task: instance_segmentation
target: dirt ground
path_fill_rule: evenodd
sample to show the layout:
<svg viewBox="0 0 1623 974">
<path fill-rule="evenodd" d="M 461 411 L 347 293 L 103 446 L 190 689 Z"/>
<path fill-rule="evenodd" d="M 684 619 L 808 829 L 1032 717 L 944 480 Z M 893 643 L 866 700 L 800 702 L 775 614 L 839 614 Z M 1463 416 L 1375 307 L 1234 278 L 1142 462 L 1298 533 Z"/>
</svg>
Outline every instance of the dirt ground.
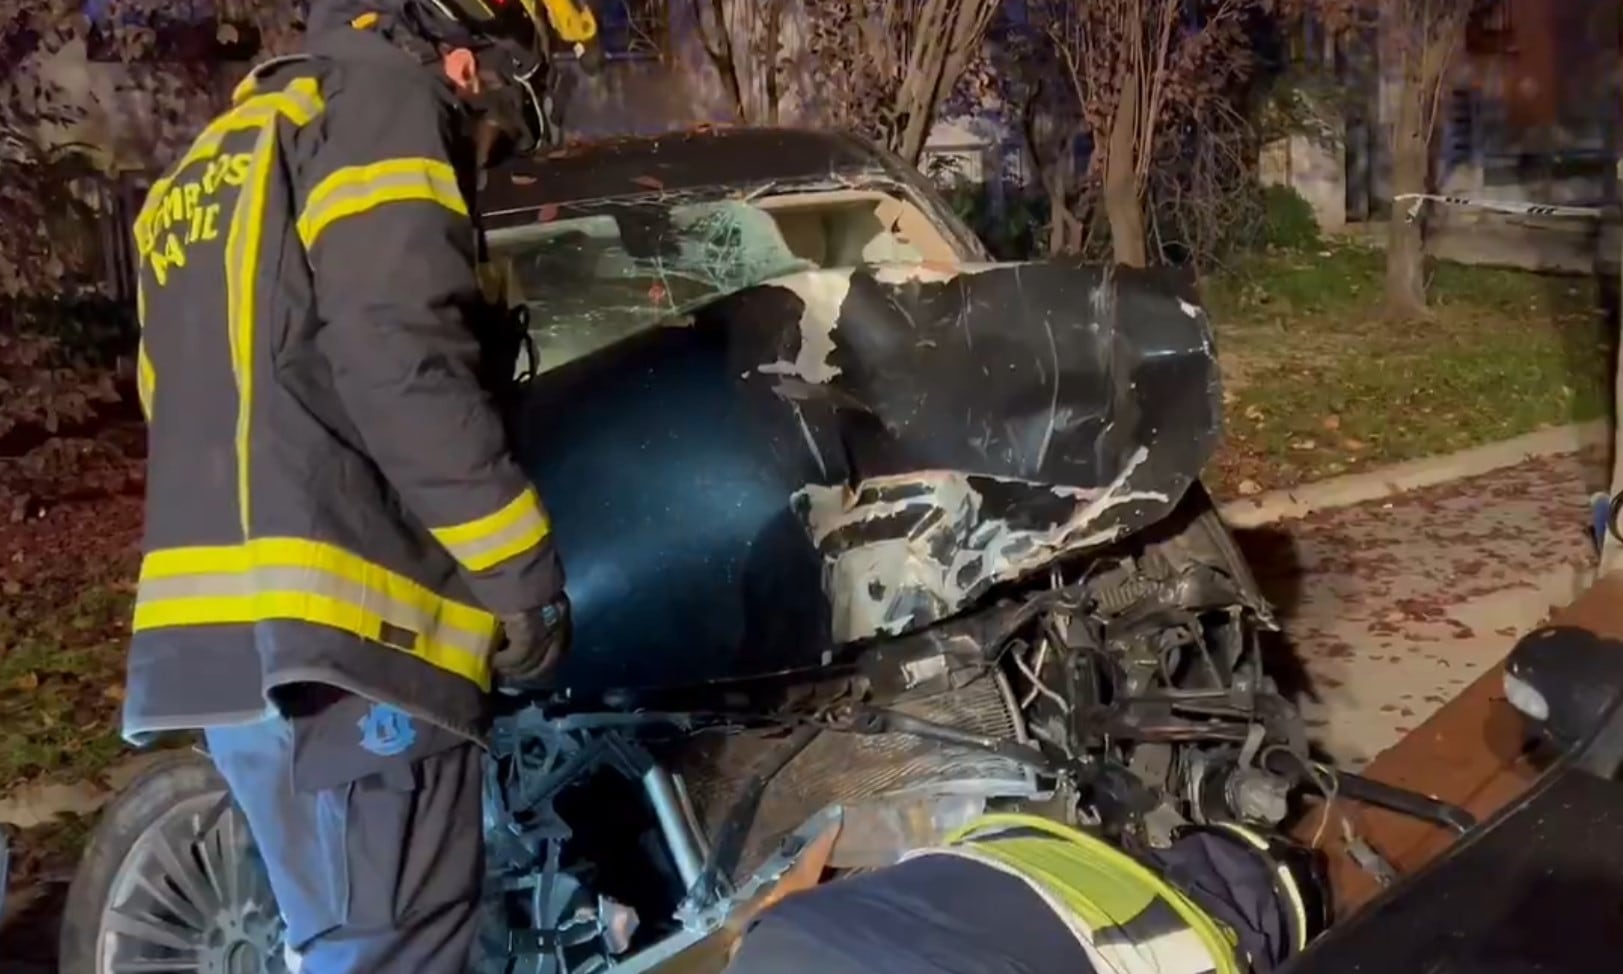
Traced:
<svg viewBox="0 0 1623 974">
<path fill-rule="evenodd" d="M 1397 741 L 1509 652 L 1516 639 L 1542 622 L 1554 607 L 1570 602 L 1592 572 L 1598 557 L 1589 533 L 1589 492 L 1607 476 L 1603 450 L 1538 458 L 1482 475 L 1236 534 L 1284 628 L 1285 644 L 1275 666 L 1276 679 L 1292 684 L 1315 743 L 1339 764 L 1356 769 Z"/>
<path fill-rule="evenodd" d="M 35 783 L 93 780 L 129 752 L 117 734 L 123 682 L 123 656 L 142 527 L 144 431 L 132 404 L 121 398 L 49 436 L 26 424 L 11 425 L 0 438 L 0 714 L 0 797 Z M 51 823 L 12 834 L 11 889 L 0 934 L 0 969 L 17 972 L 54 970 L 55 932 L 63 896 L 92 820 L 67 815 Z"/>
</svg>

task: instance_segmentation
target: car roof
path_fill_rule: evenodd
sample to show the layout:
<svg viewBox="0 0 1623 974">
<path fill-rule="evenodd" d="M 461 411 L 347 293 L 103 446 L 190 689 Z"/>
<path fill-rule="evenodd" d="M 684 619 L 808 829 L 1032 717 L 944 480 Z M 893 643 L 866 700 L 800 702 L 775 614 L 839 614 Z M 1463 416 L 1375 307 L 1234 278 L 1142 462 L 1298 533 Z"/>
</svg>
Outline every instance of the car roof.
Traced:
<svg viewBox="0 0 1623 974">
<path fill-rule="evenodd" d="M 844 133 L 782 128 L 737 128 L 717 127 L 645 137 L 626 137 L 569 146 L 508 162 L 491 172 L 480 192 L 480 208 L 489 218 L 516 211 L 530 212 L 548 206 L 564 207 L 611 199 L 677 193 L 713 198 L 764 185 L 835 181 L 857 177 L 909 180 L 905 169 L 895 158 L 857 136 Z"/>
</svg>

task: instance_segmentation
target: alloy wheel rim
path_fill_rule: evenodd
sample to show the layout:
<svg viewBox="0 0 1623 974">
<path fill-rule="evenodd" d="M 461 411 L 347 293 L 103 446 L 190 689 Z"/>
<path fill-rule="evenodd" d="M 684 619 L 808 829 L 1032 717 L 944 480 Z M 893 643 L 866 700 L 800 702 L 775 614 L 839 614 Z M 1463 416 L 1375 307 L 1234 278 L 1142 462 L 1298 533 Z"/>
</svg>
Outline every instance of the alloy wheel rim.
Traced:
<svg viewBox="0 0 1623 974">
<path fill-rule="evenodd" d="M 284 974 L 283 929 L 262 859 L 251 842 L 245 820 L 233 805 L 220 809 L 223 792 L 189 798 L 168 810 L 138 838 L 116 872 L 98 930 L 97 974 Z"/>
</svg>

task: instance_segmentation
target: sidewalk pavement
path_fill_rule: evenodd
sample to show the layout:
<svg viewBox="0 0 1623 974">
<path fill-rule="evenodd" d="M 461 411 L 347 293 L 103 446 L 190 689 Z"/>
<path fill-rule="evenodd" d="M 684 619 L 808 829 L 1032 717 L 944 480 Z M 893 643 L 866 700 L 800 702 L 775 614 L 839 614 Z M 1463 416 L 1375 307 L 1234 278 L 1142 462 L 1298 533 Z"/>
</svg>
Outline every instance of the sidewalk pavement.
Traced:
<svg viewBox="0 0 1623 974">
<path fill-rule="evenodd" d="M 1288 648 L 1274 668 L 1285 688 L 1300 690 L 1298 700 L 1315 741 L 1335 760 L 1357 768 L 1408 732 L 1508 652 L 1518 636 L 1540 624 L 1554 607 L 1567 603 L 1584 587 L 1597 559 L 1588 534 L 1590 490 L 1606 476 L 1604 453 L 1592 450 L 1542 457 L 1478 476 L 1236 533 L 1264 589 L 1279 610 Z"/>
</svg>

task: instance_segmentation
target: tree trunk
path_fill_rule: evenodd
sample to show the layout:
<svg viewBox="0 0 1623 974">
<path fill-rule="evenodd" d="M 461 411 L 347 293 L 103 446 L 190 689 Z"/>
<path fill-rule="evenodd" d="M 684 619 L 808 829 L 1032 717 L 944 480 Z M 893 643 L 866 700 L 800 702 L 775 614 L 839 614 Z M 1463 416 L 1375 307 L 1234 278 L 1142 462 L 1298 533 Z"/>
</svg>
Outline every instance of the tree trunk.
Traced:
<svg viewBox="0 0 1623 974">
<path fill-rule="evenodd" d="M 1424 316 L 1426 310 L 1423 207 L 1414 221 L 1406 219 L 1408 203 L 1396 203 L 1391 214 L 1386 259 L 1385 295 L 1388 312 L 1397 318 Z M 1408 71 L 1399 94 L 1397 117 L 1393 130 L 1391 189 L 1394 196 L 1427 192 L 1430 166 L 1430 141 L 1423 122 L 1430 93 L 1418 71 Z"/>
<path fill-rule="evenodd" d="M 1136 72 L 1130 71 L 1124 80 L 1112 120 L 1106 151 L 1103 194 L 1114 258 L 1117 263 L 1133 267 L 1147 267 L 1146 228 L 1136 173 L 1136 155 L 1140 80 Z"/>
<path fill-rule="evenodd" d="M 1047 253 L 1051 256 L 1066 253 L 1068 236 L 1066 222 L 1069 215 L 1066 208 L 1065 194 L 1055 181 L 1047 185 L 1047 196 L 1049 205 L 1048 242 Z"/>
</svg>

